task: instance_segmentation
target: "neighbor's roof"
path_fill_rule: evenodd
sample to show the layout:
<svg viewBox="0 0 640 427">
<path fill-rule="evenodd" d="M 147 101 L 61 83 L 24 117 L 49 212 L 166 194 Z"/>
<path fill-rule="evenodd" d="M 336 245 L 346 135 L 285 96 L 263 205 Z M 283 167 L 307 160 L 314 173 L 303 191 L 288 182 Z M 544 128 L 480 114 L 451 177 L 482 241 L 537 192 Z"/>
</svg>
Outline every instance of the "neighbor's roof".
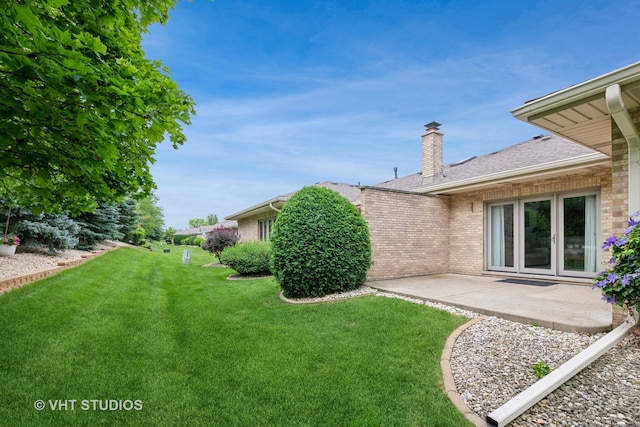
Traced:
<svg viewBox="0 0 640 427">
<path fill-rule="evenodd" d="M 540 135 L 528 141 L 485 155 L 472 157 L 443 167 L 443 174 L 433 177 L 422 177 L 421 173 L 414 174 L 378 184 L 375 187 L 435 194 L 444 194 L 507 182 L 513 182 L 543 175 L 557 174 L 565 174 L 574 169 L 598 166 L 610 161 L 607 156 L 563 138 L 552 135 Z"/>
<path fill-rule="evenodd" d="M 227 216 L 225 219 L 230 220 L 239 220 L 270 212 L 273 212 L 275 216 L 290 197 L 294 195 L 297 191 L 281 195 Z M 330 189 L 338 193 L 349 200 L 353 204 L 360 205 L 360 190 L 358 186 L 342 183 L 326 181 L 317 183 L 313 185 Z"/>
</svg>

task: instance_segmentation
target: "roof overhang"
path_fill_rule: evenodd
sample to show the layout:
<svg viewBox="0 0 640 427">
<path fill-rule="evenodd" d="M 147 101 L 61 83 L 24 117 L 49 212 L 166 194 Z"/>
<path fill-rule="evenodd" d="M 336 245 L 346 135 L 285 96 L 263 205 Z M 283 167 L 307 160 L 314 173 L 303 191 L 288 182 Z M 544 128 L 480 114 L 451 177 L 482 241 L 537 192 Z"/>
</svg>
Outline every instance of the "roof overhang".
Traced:
<svg viewBox="0 0 640 427">
<path fill-rule="evenodd" d="M 533 124 L 539 127 L 610 156 L 611 152 L 611 115 L 607 106 L 605 94 L 608 87 L 616 84 L 620 85 L 622 100 L 627 109 L 640 106 L 640 61 L 633 64 L 570 87 L 527 102 L 523 105 L 511 111 L 513 116 L 525 122 Z"/>
<path fill-rule="evenodd" d="M 565 176 L 572 173 L 574 174 L 594 171 L 603 167 L 609 167 L 611 163 L 610 157 L 602 153 L 595 152 L 589 154 L 531 166 L 481 176 L 453 182 L 434 185 L 418 188 L 415 192 L 434 195 L 447 195 L 490 188 L 494 189 L 499 185 L 516 184 L 530 182 L 542 179 L 552 178 L 556 176 Z"/>
<path fill-rule="evenodd" d="M 286 202 L 290 196 L 279 196 L 269 200 L 253 206 L 225 217 L 226 220 L 233 220 L 237 221 L 248 218 L 272 212 L 275 216 Z"/>
</svg>

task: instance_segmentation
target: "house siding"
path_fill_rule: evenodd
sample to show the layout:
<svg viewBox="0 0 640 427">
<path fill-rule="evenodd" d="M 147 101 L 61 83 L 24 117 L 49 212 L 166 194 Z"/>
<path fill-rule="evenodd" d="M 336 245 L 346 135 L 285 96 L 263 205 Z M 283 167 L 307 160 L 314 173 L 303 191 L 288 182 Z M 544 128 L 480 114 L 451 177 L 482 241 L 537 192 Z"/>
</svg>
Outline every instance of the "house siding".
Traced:
<svg viewBox="0 0 640 427">
<path fill-rule="evenodd" d="M 361 195 L 363 216 L 367 222 L 371 236 L 373 264 L 368 273 L 367 280 L 379 280 L 449 272 L 449 227 L 448 198 L 428 196 L 384 189 L 368 188 L 363 189 Z"/>
<path fill-rule="evenodd" d="M 238 220 L 238 232 L 240 236 L 240 242 L 259 241 L 259 223 L 260 221 L 277 217 L 277 212 L 274 211 L 244 219 Z"/>
<path fill-rule="evenodd" d="M 475 192 L 451 196 L 450 205 L 450 221 L 449 226 L 450 240 L 450 273 L 477 275 L 481 274 L 484 268 L 484 210 L 482 194 Z"/>
</svg>

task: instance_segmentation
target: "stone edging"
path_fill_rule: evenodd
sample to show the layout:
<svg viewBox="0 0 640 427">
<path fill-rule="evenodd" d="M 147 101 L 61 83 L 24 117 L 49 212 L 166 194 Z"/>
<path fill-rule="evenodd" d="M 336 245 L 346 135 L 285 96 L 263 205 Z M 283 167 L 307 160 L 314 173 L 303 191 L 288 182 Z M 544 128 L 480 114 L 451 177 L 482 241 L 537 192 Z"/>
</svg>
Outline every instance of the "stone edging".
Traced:
<svg viewBox="0 0 640 427">
<path fill-rule="evenodd" d="M 486 427 L 487 422 L 473 412 L 463 400 L 458 392 L 456 387 L 450 362 L 454 345 L 458 337 L 469 327 L 487 318 L 485 315 L 473 319 L 457 328 L 449 337 L 445 344 L 440 361 L 443 378 L 444 387 L 447 395 L 456 408 L 463 413 L 466 419 L 471 422 L 477 427 Z"/>
<path fill-rule="evenodd" d="M 7 292 L 33 282 L 56 274 L 65 269 L 79 265 L 107 252 L 118 249 L 118 246 L 106 249 L 94 250 L 82 256 L 78 259 L 62 261 L 59 261 L 57 267 L 41 270 L 18 276 L 14 276 L 0 280 L 0 294 Z"/>
</svg>

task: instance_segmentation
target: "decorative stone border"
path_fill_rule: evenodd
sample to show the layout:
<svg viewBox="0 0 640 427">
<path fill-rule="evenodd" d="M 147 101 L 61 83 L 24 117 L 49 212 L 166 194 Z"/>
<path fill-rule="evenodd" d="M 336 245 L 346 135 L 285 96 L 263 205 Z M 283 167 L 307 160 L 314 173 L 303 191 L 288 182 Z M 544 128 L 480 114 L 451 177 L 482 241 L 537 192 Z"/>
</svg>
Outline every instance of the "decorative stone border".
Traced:
<svg viewBox="0 0 640 427">
<path fill-rule="evenodd" d="M 451 401 L 459 411 L 463 413 L 466 419 L 471 422 L 477 427 L 487 427 L 487 422 L 473 412 L 463 400 L 458 392 L 456 387 L 450 362 L 454 345 L 458 337 L 469 327 L 487 318 L 488 317 L 483 315 L 473 319 L 457 328 L 449 337 L 446 342 L 442 353 L 440 363 L 443 376 L 444 387 L 447 395 Z"/>
<path fill-rule="evenodd" d="M 119 248 L 119 246 L 115 246 L 113 247 L 91 251 L 86 254 L 88 255 L 83 255 L 78 259 L 62 261 L 59 261 L 57 267 L 36 271 L 24 275 L 14 276 L 0 280 L 0 294 L 7 292 L 33 282 L 56 274 L 65 269 L 77 266 L 105 253 Z"/>
</svg>

